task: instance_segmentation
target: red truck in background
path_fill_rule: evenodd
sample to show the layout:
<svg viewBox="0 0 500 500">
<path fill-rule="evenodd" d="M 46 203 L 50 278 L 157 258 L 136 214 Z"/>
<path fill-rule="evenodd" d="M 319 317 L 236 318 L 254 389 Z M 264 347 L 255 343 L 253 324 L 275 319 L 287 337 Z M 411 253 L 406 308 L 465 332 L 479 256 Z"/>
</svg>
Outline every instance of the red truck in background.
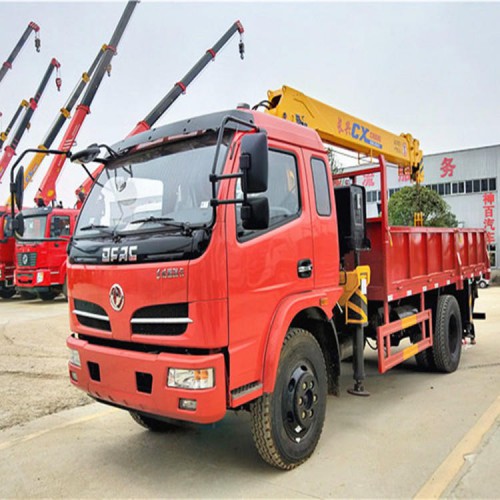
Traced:
<svg viewBox="0 0 500 500">
<path fill-rule="evenodd" d="M 67 248 L 70 237 L 74 230 L 79 210 L 47 207 L 36 208 L 23 210 L 24 223 L 25 229 L 22 241 L 16 242 L 16 258 L 15 281 L 16 289 L 24 297 L 37 296 L 44 300 L 51 300 L 61 293 L 67 298 L 66 272 Z"/>
<path fill-rule="evenodd" d="M 14 260 L 15 256 L 15 238 L 11 235 L 10 225 L 11 215 L 7 207 L 0 210 L 0 297 L 5 298 L 9 298 L 16 294 L 14 286 L 14 274 L 15 264 Z"/>
<path fill-rule="evenodd" d="M 98 160 L 99 146 L 72 155 L 75 162 L 103 161 L 105 166 L 84 203 L 68 252 L 68 283 L 71 334 L 66 342 L 70 350 L 69 374 L 72 383 L 98 401 L 128 410 L 136 421 L 150 430 L 174 429 L 182 421 L 209 423 L 221 420 L 229 409 L 250 411 L 254 441 L 263 460 L 285 471 L 302 464 L 314 451 L 324 426 L 327 394 L 339 394 L 340 361 L 353 353 L 354 395 L 365 395 L 363 346 L 366 338 L 374 340 L 379 354 L 380 373 L 412 357 L 429 370 L 452 372 L 458 368 L 463 338 L 474 337 L 474 300 L 477 295 L 476 278 L 489 271 L 484 230 L 390 227 L 387 220 L 386 157 L 410 166 L 416 179 L 421 177 L 421 154 L 411 136 L 396 136 L 373 132 L 382 142 L 367 144 L 371 124 L 357 120 L 351 138 L 339 137 L 342 146 L 358 151 L 378 154 L 378 164 L 340 175 L 354 181 L 334 188 L 323 140 L 335 144 L 339 120 L 327 119 L 321 127 L 313 124 L 328 111 L 306 96 L 288 104 L 283 93 L 269 93 L 266 113 L 243 108 L 188 119 L 130 137 L 110 148 L 107 157 Z M 382 188 L 381 216 L 367 220 L 364 188 L 355 183 L 357 175 L 379 174 Z"/>
</svg>

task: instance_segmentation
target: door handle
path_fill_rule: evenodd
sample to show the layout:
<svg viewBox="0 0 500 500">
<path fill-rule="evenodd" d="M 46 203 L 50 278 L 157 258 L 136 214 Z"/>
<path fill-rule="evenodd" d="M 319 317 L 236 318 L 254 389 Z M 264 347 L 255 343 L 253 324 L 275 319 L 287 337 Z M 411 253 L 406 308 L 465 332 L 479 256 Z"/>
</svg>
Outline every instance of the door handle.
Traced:
<svg viewBox="0 0 500 500">
<path fill-rule="evenodd" d="M 303 259 L 298 261 L 297 269 L 297 273 L 299 278 L 308 278 L 312 276 L 313 266 L 312 261 L 309 259 Z"/>
</svg>

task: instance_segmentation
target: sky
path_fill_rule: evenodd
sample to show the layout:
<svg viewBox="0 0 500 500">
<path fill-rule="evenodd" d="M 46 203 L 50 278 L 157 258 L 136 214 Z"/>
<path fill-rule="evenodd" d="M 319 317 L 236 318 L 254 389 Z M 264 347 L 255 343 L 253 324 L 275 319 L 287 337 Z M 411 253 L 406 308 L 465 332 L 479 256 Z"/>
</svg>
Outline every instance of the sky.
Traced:
<svg viewBox="0 0 500 500">
<path fill-rule="evenodd" d="M 498 59 L 500 44 L 500 3 L 278 2 L 174 2 L 143 0 L 136 8 L 112 62 L 112 76 L 104 78 L 77 139 L 76 151 L 94 142 L 113 144 L 128 134 L 132 129 L 218 40 L 238 18 L 244 26 L 245 60 L 240 60 L 236 35 L 159 121 L 157 125 L 223 109 L 230 109 L 243 102 L 253 105 L 267 97 L 267 91 L 289 85 L 312 97 L 394 133 L 408 132 L 419 139 L 425 155 L 500 143 L 500 65 Z M 21 101 L 32 97 L 52 57 L 61 61 L 62 90 L 57 92 L 53 76 L 33 117 L 31 129 L 25 133 L 17 151 L 40 144 L 83 72 L 87 70 L 103 43 L 108 42 L 127 2 L 11 2 L 0 0 L 0 60 L 5 61 L 30 20 L 41 26 L 41 53 L 36 53 L 32 35 L 0 85 L 0 130 L 4 130 Z M 74 191 L 86 176 L 80 166 L 67 162 L 57 187 L 58 198 L 68 207 L 75 203 Z M 32 199 L 50 163 L 46 158 L 26 193 L 25 204 Z M 1 202 L 8 196 L 8 172 L 0 184 Z M 52 146 L 59 145 L 64 130 Z"/>
</svg>

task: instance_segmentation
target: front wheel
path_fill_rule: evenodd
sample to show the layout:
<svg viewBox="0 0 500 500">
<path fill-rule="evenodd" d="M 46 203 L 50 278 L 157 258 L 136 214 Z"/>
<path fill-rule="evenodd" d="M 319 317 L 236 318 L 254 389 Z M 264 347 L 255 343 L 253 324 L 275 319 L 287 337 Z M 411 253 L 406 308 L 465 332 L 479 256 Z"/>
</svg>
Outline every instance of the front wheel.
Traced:
<svg viewBox="0 0 500 500">
<path fill-rule="evenodd" d="M 40 292 L 39 294 L 40 298 L 44 301 L 50 301 L 54 300 L 57 295 L 59 295 L 58 293 L 50 291 L 46 292 Z"/>
<path fill-rule="evenodd" d="M 310 332 L 299 328 L 291 328 L 286 335 L 281 351 L 274 393 L 264 395 L 252 403 L 251 408 L 253 438 L 257 449 L 262 458 L 271 465 L 282 470 L 291 470 L 307 460 L 315 450 L 323 428 L 326 409 L 327 387 L 327 373 L 323 354 L 317 341 Z"/>
<path fill-rule="evenodd" d="M 15 295 L 16 291 L 15 289 L 6 288 L 0 290 L 0 297 L 6 299 L 11 298 Z"/>
<path fill-rule="evenodd" d="M 140 425 L 145 428 L 151 431 L 156 432 L 167 432 L 175 430 L 180 427 L 180 422 L 173 419 L 167 419 L 161 420 L 148 415 L 138 411 L 130 410 L 129 412 L 133 420 Z"/>
</svg>

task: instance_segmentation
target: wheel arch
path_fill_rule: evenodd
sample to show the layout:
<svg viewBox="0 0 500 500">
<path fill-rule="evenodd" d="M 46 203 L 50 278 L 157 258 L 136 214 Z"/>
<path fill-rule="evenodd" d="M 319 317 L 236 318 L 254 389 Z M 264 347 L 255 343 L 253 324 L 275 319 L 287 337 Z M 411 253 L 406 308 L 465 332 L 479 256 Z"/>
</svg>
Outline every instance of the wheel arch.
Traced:
<svg viewBox="0 0 500 500">
<path fill-rule="evenodd" d="M 294 327 L 299 327 L 309 331 L 317 340 L 323 353 L 328 376 L 328 393 L 333 394 L 338 394 L 338 383 L 340 372 L 340 351 L 337 333 L 333 322 L 329 317 L 330 311 L 318 305 L 320 295 L 313 298 L 290 300 L 281 305 L 275 316 L 270 328 L 264 353 L 263 378 L 263 391 L 271 393 L 274 389 L 282 345 L 289 328 Z"/>
</svg>

